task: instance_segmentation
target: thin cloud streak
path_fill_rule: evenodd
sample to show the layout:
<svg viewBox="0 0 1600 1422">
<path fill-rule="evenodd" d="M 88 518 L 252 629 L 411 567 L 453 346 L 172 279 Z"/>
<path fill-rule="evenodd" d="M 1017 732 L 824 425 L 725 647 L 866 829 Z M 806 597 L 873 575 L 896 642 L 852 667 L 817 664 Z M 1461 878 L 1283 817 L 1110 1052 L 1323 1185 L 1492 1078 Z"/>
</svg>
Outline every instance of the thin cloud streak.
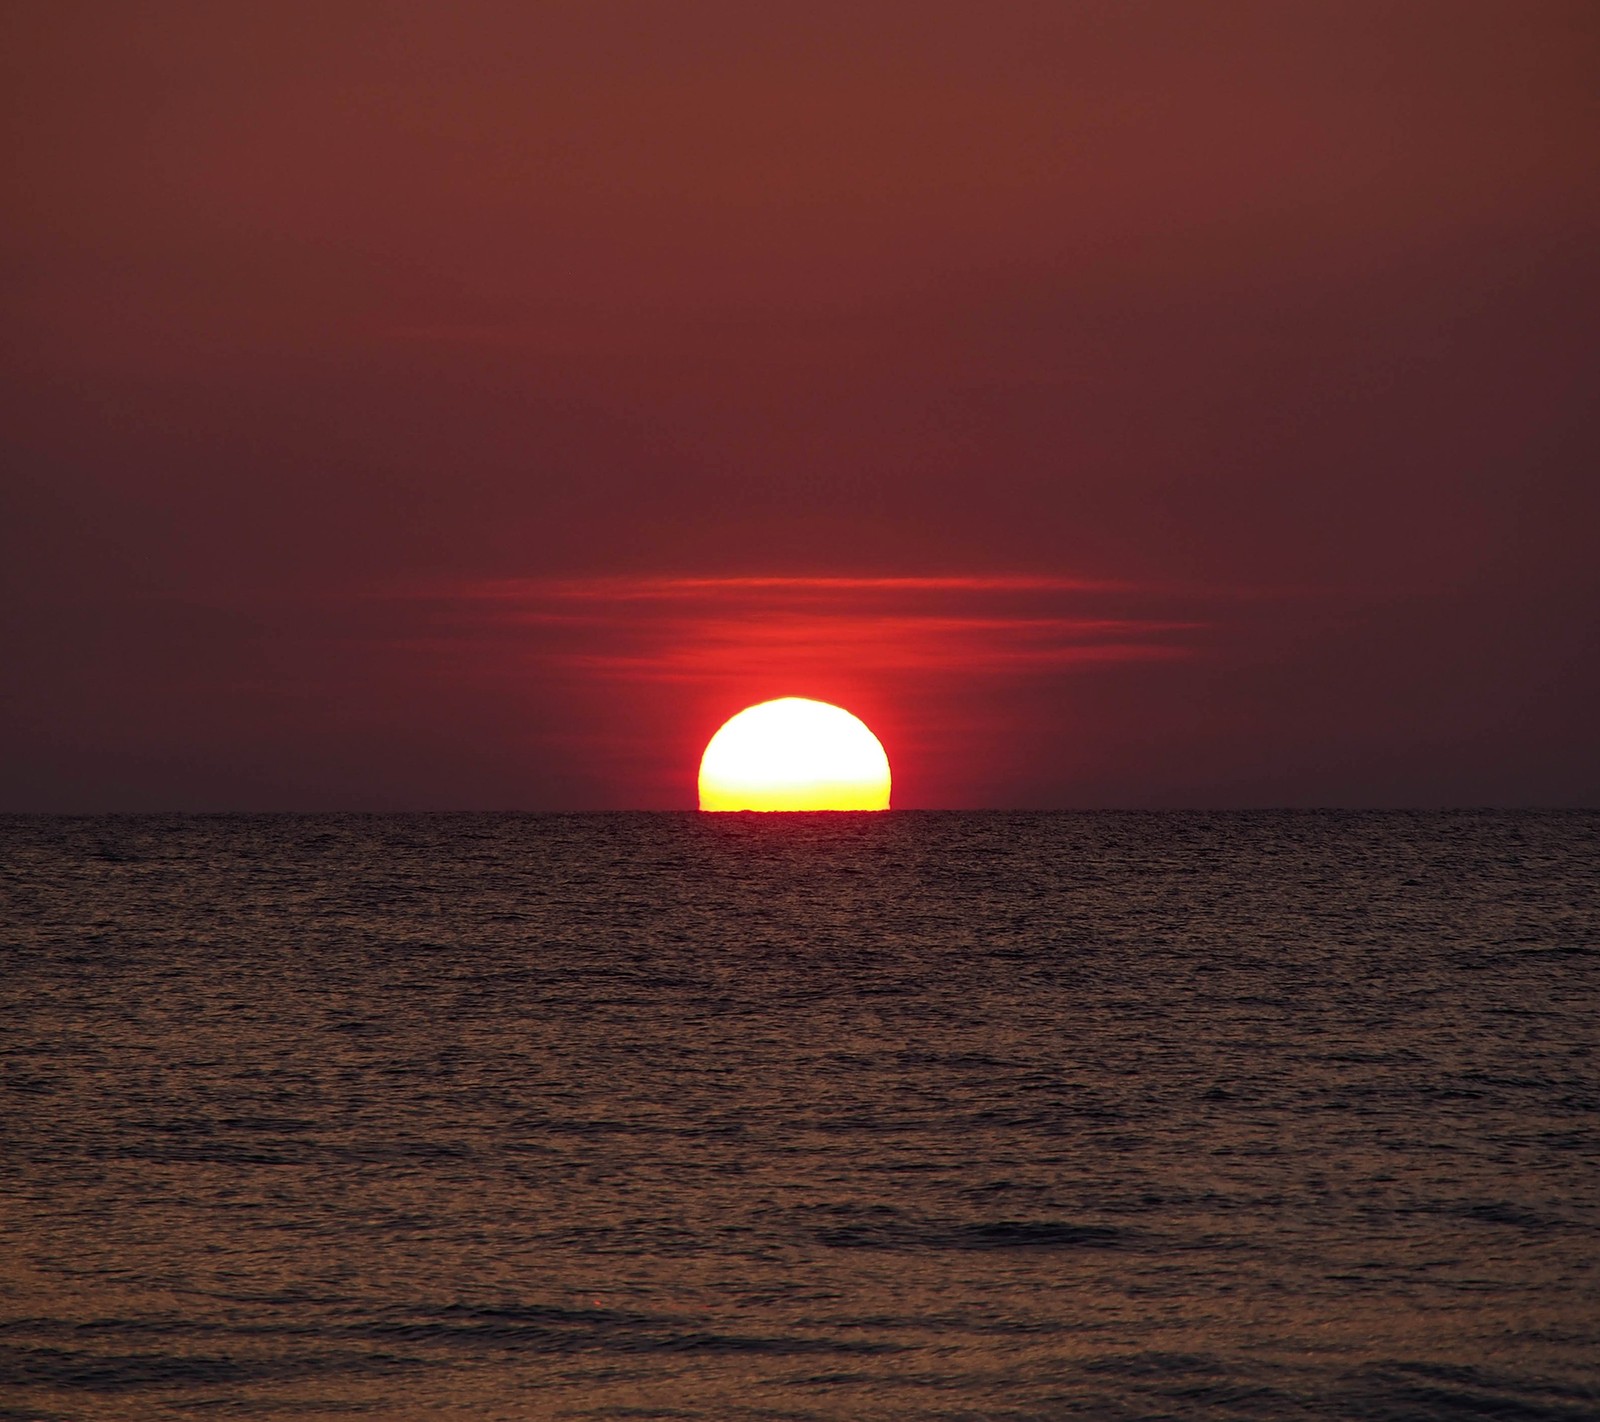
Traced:
<svg viewBox="0 0 1600 1422">
<path fill-rule="evenodd" d="M 756 674 L 770 675 L 770 670 L 750 648 L 730 645 L 724 648 L 681 649 L 655 658 L 582 654 L 565 659 L 565 664 L 603 679 L 681 684 L 708 681 L 726 682 Z M 1099 663 L 1182 659 L 1192 654 L 1185 649 L 1142 644 L 1104 644 L 1060 647 L 965 649 L 961 660 L 964 671 L 1013 674 Z M 950 648 L 937 651 L 900 649 L 875 660 L 877 673 L 944 672 L 951 670 Z M 812 648 L 785 648 L 782 665 L 792 675 L 807 678 L 836 670 L 838 652 L 819 646 Z"/>
<path fill-rule="evenodd" d="M 1150 601 L 1131 584 L 1045 575 L 920 575 L 916 576 L 664 576 L 496 580 L 428 591 L 437 618 L 449 625 L 526 637 L 521 653 L 547 670 L 582 680 L 651 682 L 813 686 L 823 679 L 878 682 L 899 677 L 1020 677 L 1099 663 L 1190 658 L 1209 622 L 1190 616 L 1098 611 L 1094 602 Z M 565 635 L 582 629 L 581 645 Z"/>
<path fill-rule="evenodd" d="M 788 575 L 705 577 L 667 576 L 615 576 L 586 579 L 509 579 L 484 581 L 442 589 L 448 595 L 469 600 L 510 601 L 553 599 L 605 602 L 653 601 L 746 596 L 753 593 L 790 594 L 882 593 L 972 593 L 1031 592 L 1048 593 L 1133 591 L 1135 585 L 1117 581 L 1037 575 L 963 575 L 895 576 Z"/>
</svg>

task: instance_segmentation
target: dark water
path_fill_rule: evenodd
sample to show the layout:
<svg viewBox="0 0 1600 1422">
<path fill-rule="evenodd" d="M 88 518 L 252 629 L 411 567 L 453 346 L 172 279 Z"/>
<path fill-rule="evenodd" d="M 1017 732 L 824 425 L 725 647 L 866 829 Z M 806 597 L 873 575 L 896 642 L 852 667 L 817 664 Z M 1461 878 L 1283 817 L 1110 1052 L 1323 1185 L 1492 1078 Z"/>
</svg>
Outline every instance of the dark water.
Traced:
<svg viewBox="0 0 1600 1422">
<path fill-rule="evenodd" d="M 0 821 L 0 1225 L 0 1418 L 379 1417 L 388 1419 L 1589 1418 L 1600 1416 L 1600 815 L 1027 815 L 146 818 Z"/>
</svg>

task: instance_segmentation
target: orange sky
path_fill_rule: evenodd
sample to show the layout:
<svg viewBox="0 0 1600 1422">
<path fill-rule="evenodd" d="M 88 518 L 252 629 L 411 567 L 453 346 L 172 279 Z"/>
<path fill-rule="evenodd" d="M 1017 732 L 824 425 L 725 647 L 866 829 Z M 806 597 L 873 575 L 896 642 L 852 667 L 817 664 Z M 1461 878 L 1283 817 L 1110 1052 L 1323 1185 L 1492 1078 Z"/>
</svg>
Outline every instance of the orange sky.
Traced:
<svg viewBox="0 0 1600 1422">
<path fill-rule="evenodd" d="M 0 236 L 6 460 L 0 472 L 0 808 L 579 808 L 691 806 L 699 746 L 741 704 L 785 693 L 841 700 L 881 733 L 903 806 L 1594 803 L 1600 792 L 1595 371 L 1599 14 L 1589 3 L 884 3 L 162 4 L 22 0 L 0 13 L 7 196 Z"/>
</svg>

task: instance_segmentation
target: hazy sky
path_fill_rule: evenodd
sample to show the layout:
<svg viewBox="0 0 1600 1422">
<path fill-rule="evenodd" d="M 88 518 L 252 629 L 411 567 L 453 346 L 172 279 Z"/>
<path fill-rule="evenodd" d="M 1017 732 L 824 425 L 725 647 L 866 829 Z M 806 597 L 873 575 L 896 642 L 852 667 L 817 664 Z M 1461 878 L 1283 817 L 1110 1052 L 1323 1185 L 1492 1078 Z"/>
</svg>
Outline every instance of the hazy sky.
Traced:
<svg viewBox="0 0 1600 1422">
<path fill-rule="evenodd" d="M 691 807 L 698 752 L 720 721 L 749 702 L 787 693 L 841 701 L 880 733 L 903 806 L 1600 804 L 1600 141 L 1600 9 L 1590 0 L 916 3 L 144 3 L 11 0 L 0 12 L 5 134 L 3 470 L 0 474 L 0 809 Z"/>
</svg>

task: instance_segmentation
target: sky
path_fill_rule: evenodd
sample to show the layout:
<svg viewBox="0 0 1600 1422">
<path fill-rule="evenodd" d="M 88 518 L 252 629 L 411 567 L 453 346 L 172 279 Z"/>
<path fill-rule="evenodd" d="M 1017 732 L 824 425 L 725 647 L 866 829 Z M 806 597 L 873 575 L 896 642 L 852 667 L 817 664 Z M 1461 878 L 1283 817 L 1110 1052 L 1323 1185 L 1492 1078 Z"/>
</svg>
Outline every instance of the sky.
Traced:
<svg viewBox="0 0 1600 1422">
<path fill-rule="evenodd" d="M 0 222 L 0 811 L 691 809 L 700 750 L 719 723 L 750 702 L 796 694 L 846 705 L 883 739 L 900 808 L 1600 805 L 1600 163 L 1600 7 L 1583 2 L 918 0 L 257 3 L 13 0 L 0 13 L 6 219 Z"/>
</svg>

